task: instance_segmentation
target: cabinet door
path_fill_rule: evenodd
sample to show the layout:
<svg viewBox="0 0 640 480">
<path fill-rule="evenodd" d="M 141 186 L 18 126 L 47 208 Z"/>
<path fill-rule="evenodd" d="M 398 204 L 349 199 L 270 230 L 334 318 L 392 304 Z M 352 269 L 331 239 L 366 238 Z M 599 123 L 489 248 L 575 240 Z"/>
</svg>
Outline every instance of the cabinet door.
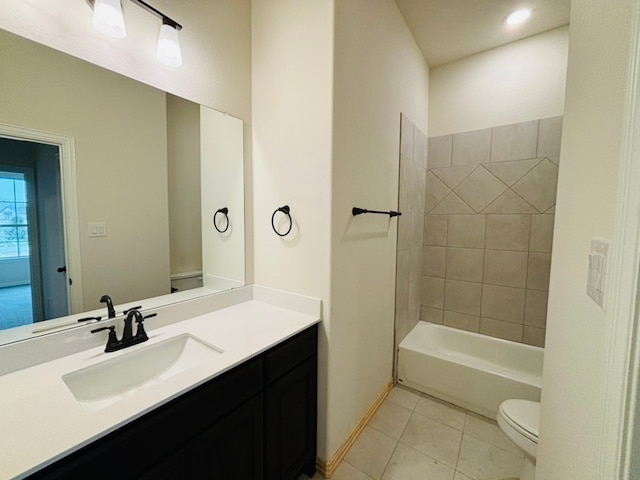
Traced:
<svg viewBox="0 0 640 480">
<path fill-rule="evenodd" d="M 188 443 L 185 449 L 186 461 L 186 479 L 191 480 L 211 480 L 215 479 L 252 480 L 261 480 L 263 476 L 263 395 L 258 394 L 228 414 L 224 418 L 207 429 Z"/>
<path fill-rule="evenodd" d="M 237 367 L 223 375 L 181 396 L 169 403 L 120 428 L 106 436 L 34 474 L 28 480 L 58 480 L 79 479 L 102 480 L 136 480 L 142 475 L 151 472 L 158 465 L 180 450 L 184 444 L 204 430 L 208 426 L 220 421 L 238 405 L 262 391 L 263 387 L 263 359 L 255 359 Z M 152 475 L 150 479 L 164 479 Z"/>
<path fill-rule="evenodd" d="M 316 400 L 317 386 L 316 357 L 307 360 L 279 380 L 267 387 L 266 400 L 266 418 L 265 459 L 267 480 L 288 480 L 297 479 L 301 471 L 312 477 L 315 470 L 316 440 Z"/>
<path fill-rule="evenodd" d="M 136 480 L 185 480 L 185 466 L 184 453 L 182 449 L 181 449 L 158 463 L 152 468 L 145 473 L 139 476 Z"/>
</svg>

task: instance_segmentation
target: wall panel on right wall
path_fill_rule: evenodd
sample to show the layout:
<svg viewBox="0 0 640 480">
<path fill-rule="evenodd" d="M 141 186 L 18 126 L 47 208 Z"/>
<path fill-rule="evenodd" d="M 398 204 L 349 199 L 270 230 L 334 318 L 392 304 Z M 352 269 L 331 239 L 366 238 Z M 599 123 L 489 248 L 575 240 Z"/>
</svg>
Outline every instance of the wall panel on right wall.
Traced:
<svg viewBox="0 0 640 480">
<path fill-rule="evenodd" d="M 562 116 L 430 138 L 428 143 L 427 182 L 425 197 L 425 217 L 423 237 L 421 319 L 491 336 L 544 347 L 549 276 L 562 122 Z"/>
</svg>

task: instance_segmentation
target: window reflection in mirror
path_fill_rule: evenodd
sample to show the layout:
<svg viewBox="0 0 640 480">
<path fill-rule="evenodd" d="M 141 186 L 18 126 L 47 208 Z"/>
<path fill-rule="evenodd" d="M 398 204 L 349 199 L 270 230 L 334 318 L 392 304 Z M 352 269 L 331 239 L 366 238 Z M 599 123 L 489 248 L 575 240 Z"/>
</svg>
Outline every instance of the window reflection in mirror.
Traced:
<svg viewBox="0 0 640 480">
<path fill-rule="evenodd" d="M 0 262 L 26 260 L 16 250 L 29 248 L 29 280 L 14 280 L 14 286 L 29 285 L 29 294 L 22 294 L 23 303 L 31 303 L 31 319 L 37 323 L 0 332 L 0 344 L 32 336 L 33 331 L 46 332 L 49 325 L 75 324 L 80 316 L 106 315 L 106 307 L 98 301 L 103 294 L 110 294 L 119 311 L 141 303 L 144 309 L 244 285 L 244 215 L 242 121 L 164 92 L 12 34 L 0 30 L 3 67 L 0 118 L 0 138 L 9 141 L 33 140 L 40 134 L 52 140 L 42 142 L 56 151 L 48 166 L 58 166 L 57 186 L 63 200 L 60 205 L 62 258 L 43 262 L 51 235 L 42 236 L 42 221 L 52 223 L 57 213 L 50 208 L 56 201 L 46 201 L 47 208 L 34 209 L 34 221 L 11 217 L 20 201 L 1 198 L 7 216 L 0 219 L 0 256 Z M 41 293 L 51 285 L 45 274 L 63 279 L 63 288 L 53 295 L 71 314 L 47 312 L 47 296 Z M 221 207 L 229 208 L 230 227 L 224 234 L 214 230 L 213 215 Z M 0 303 L 0 327 L 14 325 L 18 318 Z M 34 255 L 35 230 L 40 232 L 42 254 Z M 40 287 L 34 288 L 34 268 L 41 270 Z M 57 138 L 65 139 L 69 152 L 57 145 Z M 38 196 L 38 174 L 35 170 L 34 196 Z M 27 138 L 20 137 L 21 128 L 30 133 Z M 34 267 L 34 258 L 42 260 Z"/>
</svg>

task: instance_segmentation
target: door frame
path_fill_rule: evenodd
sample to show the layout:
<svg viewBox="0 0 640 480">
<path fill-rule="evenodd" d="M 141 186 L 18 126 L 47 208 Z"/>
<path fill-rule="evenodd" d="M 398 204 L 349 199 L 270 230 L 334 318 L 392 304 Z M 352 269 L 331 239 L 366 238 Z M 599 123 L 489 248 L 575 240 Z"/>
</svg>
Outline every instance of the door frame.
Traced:
<svg viewBox="0 0 640 480">
<path fill-rule="evenodd" d="M 607 294 L 605 298 L 606 325 L 604 338 L 606 367 L 601 399 L 602 417 L 597 478 L 632 479 L 633 470 L 639 468 L 638 460 L 632 459 L 640 453 L 640 415 L 636 411 L 640 406 L 640 337 L 638 329 L 639 308 L 640 252 L 640 1 L 634 0 L 632 15 L 632 30 L 625 103 L 616 205 L 615 226 L 612 253 L 606 275 Z"/>
<path fill-rule="evenodd" d="M 59 156 L 63 202 L 63 217 L 68 277 L 73 280 L 73 285 L 67 285 L 69 313 L 75 313 L 84 311 L 82 291 L 82 277 L 78 210 L 75 150 L 75 141 L 73 136 L 49 132 L 26 127 L 0 123 L 0 136 L 6 138 L 29 141 L 57 146 L 59 150 Z"/>
</svg>

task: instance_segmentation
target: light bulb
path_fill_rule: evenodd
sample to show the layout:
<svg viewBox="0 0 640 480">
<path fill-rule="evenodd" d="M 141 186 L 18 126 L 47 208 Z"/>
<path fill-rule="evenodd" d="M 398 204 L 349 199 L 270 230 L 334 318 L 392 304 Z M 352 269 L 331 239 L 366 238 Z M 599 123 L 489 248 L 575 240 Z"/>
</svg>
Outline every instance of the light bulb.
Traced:
<svg viewBox="0 0 640 480">
<path fill-rule="evenodd" d="M 506 18 L 505 23 L 510 26 L 520 25 L 526 21 L 530 17 L 531 13 L 531 9 L 521 9 L 513 12 Z"/>
<path fill-rule="evenodd" d="M 121 4 L 119 0 L 95 0 L 94 4 L 93 21 L 93 26 L 98 30 L 104 34 L 114 38 L 125 38 L 126 32 Z"/>
<path fill-rule="evenodd" d="M 178 32 L 178 30 L 169 24 L 163 24 L 160 29 L 157 50 L 157 57 L 159 61 L 169 66 L 177 67 L 182 65 L 182 57 Z"/>
</svg>

